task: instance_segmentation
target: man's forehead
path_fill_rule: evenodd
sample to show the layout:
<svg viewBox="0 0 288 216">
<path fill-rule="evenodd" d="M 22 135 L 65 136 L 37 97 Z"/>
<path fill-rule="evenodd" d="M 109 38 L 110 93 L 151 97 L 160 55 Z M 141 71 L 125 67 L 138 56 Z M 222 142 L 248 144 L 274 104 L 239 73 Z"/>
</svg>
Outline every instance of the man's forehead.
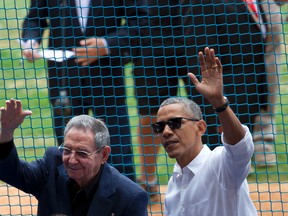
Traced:
<svg viewBox="0 0 288 216">
<path fill-rule="evenodd" d="M 179 116 L 184 115 L 186 112 L 185 108 L 184 110 L 184 105 L 180 103 L 176 103 L 178 104 L 171 104 L 163 106 L 164 107 L 159 108 L 157 115 L 157 120 L 158 118 L 167 117 L 174 117 L 178 115 Z"/>
<path fill-rule="evenodd" d="M 91 131 L 87 130 L 78 130 L 74 128 L 70 129 L 64 138 L 64 143 L 66 144 L 86 146 L 89 147 L 94 145 L 94 135 Z"/>
</svg>

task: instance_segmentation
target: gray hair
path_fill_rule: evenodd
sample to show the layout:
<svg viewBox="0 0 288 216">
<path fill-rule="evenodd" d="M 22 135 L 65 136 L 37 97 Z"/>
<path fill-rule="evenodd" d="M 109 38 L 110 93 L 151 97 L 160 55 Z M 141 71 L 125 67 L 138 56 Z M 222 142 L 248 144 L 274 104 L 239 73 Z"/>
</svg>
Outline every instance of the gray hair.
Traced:
<svg viewBox="0 0 288 216">
<path fill-rule="evenodd" d="M 202 113 L 200 108 L 195 102 L 191 100 L 186 98 L 177 97 L 173 97 L 165 100 L 160 106 L 160 108 L 171 104 L 182 104 L 184 105 L 184 109 L 186 113 L 192 117 L 197 119 L 200 120 L 203 118 Z"/>
<path fill-rule="evenodd" d="M 94 135 L 94 140 L 96 148 L 101 148 L 105 146 L 109 146 L 110 144 L 110 135 L 108 129 L 103 121 L 99 119 L 97 119 L 88 115 L 80 115 L 72 118 L 67 124 L 64 131 L 64 136 L 65 138 L 67 134 L 70 129 L 75 128 L 80 129 L 86 131 L 91 131 Z"/>
</svg>

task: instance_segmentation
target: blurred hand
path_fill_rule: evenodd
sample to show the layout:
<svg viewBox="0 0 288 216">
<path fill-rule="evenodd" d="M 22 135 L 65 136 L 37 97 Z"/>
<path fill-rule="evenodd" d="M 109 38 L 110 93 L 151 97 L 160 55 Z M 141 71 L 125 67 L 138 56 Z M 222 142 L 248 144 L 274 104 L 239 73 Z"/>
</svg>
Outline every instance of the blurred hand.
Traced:
<svg viewBox="0 0 288 216">
<path fill-rule="evenodd" d="M 76 59 L 75 62 L 83 66 L 86 66 L 92 63 L 97 61 L 99 58 L 99 57 L 108 55 L 108 49 L 106 45 L 106 42 L 104 38 L 91 38 L 84 40 L 80 41 L 80 45 L 84 47 L 81 47 L 73 49 L 74 53 L 75 52 Z"/>
<path fill-rule="evenodd" d="M 29 61 L 33 61 L 37 59 L 41 58 L 41 56 L 38 52 L 39 44 L 33 40 L 29 41 L 25 43 L 21 44 L 22 53 L 25 58 Z"/>
<path fill-rule="evenodd" d="M 13 137 L 14 130 L 20 126 L 24 120 L 25 117 L 32 114 L 32 111 L 27 110 L 25 111 L 22 110 L 22 102 L 19 100 L 11 99 L 6 101 L 6 107 L 2 107 L 0 108 L 1 116 L 0 118 L 1 124 L 0 143 L 11 141 Z"/>
</svg>

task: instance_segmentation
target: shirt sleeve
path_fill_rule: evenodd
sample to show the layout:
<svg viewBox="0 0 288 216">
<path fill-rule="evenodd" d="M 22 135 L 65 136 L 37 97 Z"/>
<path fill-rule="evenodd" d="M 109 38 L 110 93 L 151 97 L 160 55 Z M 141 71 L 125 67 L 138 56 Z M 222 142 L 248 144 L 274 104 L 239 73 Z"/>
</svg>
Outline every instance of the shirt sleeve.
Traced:
<svg viewBox="0 0 288 216">
<path fill-rule="evenodd" d="M 225 148 L 229 153 L 233 159 L 233 160 L 240 161 L 238 160 L 243 160 L 247 161 L 244 163 L 248 163 L 250 160 L 254 152 L 254 145 L 253 141 L 252 136 L 247 126 L 243 125 L 242 126 L 245 131 L 245 135 L 242 140 L 240 140 L 237 144 L 233 145 L 229 144 L 225 142 L 224 134 L 222 133 L 221 137 L 222 143 L 223 143 Z"/>
<path fill-rule="evenodd" d="M 223 132 L 221 137 L 224 145 L 224 150 L 222 154 L 223 158 L 222 163 L 222 177 L 219 177 L 219 179 L 222 179 L 223 187 L 230 189 L 238 189 L 242 184 L 245 180 L 249 174 L 250 169 L 251 165 L 251 158 L 254 152 L 254 145 L 253 141 L 252 136 L 247 126 L 242 125 L 246 132 L 245 135 L 241 141 L 234 145 L 228 144 L 224 142 Z"/>
</svg>

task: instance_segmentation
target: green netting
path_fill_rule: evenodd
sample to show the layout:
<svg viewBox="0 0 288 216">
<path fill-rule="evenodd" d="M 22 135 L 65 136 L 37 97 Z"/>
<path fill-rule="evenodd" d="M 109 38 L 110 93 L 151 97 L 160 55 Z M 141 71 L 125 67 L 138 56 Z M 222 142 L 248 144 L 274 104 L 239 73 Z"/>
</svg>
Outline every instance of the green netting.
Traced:
<svg viewBox="0 0 288 216">
<path fill-rule="evenodd" d="M 96 5 L 98 13 L 89 13 L 89 17 L 98 17 L 89 22 L 86 39 L 96 35 L 107 40 L 112 57 L 108 59 L 100 58 L 98 62 L 104 62 L 79 70 L 77 63 L 70 66 L 73 75 L 97 80 L 97 85 L 102 86 L 103 92 L 113 89 L 117 84 L 106 80 L 111 74 L 104 74 L 109 68 L 124 68 L 124 74 L 112 74 L 117 77 L 124 77 L 125 91 L 133 150 L 134 165 L 137 177 L 149 175 L 140 168 L 142 164 L 139 137 L 146 138 L 138 131 L 140 110 L 147 108 L 144 104 L 138 104 L 136 98 L 151 99 L 148 111 L 141 116 L 150 116 L 164 98 L 164 87 L 155 76 L 156 71 L 162 71 L 156 76 L 169 85 L 169 89 L 184 97 L 191 94 L 201 105 L 206 120 L 212 117 L 211 124 L 215 129 L 219 125 L 210 106 L 203 102 L 202 97 L 198 97 L 193 88 L 188 88 L 185 78 L 188 70 L 199 75 L 197 53 L 207 46 L 214 47 L 227 71 L 224 75 L 226 95 L 230 100 L 231 106 L 239 118 L 252 129 L 259 126 L 255 118 L 263 122 L 268 119 L 264 125 L 272 128 L 267 134 L 274 139 L 265 142 L 272 145 L 272 150 L 263 150 L 253 156 L 252 161 L 251 172 L 248 178 L 251 196 L 260 215 L 288 215 L 288 154 L 286 132 L 288 99 L 287 52 L 287 5 L 282 5 L 281 9 L 274 2 L 265 0 L 258 4 L 262 18 L 256 23 L 240 1 L 192 1 L 183 1 L 151 0 L 141 8 L 150 10 L 150 15 L 121 13 L 122 9 L 116 5 L 112 8 L 122 20 L 120 24 L 113 15 L 100 12 L 108 10 L 110 6 Z M 47 68 L 57 68 L 57 79 L 53 82 L 63 87 L 55 91 L 67 90 L 69 95 L 87 85 L 82 83 L 75 84 L 67 70 L 67 62 L 55 63 L 54 59 L 48 64 L 43 58 L 30 62 L 20 52 L 30 48 L 31 43 L 24 47 L 23 32 L 25 28 L 24 21 L 30 7 L 30 1 L 13 1 L 1 0 L 0 5 L 0 106 L 4 106 L 6 100 L 12 98 L 20 99 L 24 107 L 33 111 L 33 115 L 27 119 L 15 133 L 15 142 L 21 159 L 31 161 L 41 157 L 47 147 L 59 145 L 54 132 L 53 109 L 49 100 L 48 82 L 52 79 Z M 73 25 L 78 19 L 71 19 L 72 13 L 78 6 L 73 5 L 72 0 L 60 1 L 57 8 L 56 0 L 33 0 L 34 18 L 30 17 L 31 23 L 26 25 L 26 39 L 30 38 L 40 42 L 39 52 L 43 54 L 43 49 L 73 49 L 75 42 L 86 37 L 74 34 L 81 31 L 81 27 Z M 37 203 L 35 198 L 1 182 L 0 187 L 0 215 L 27 215 L 36 214 Z M 161 198 L 148 207 L 149 215 L 164 215 L 164 195 L 167 183 L 173 171 L 174 160 L 169 159 L 161 147 L 157 157 L 156 174 L 160 189 Z M 120 43 L 125 37 L 120 31 L 126 27 L 133 29 L 129 24 L 137 15 L 148 22 L 138 26 L 140 30 L 146 29 L 139 37 L 131 32 L 131 38 L 136 38 L 133 43 Z M 89 102 L 76 106 L 80 111 L 74 113 L 84 112 L 97 116 L 95 108 L 104 108 L 97 106 L 96 96 L 91 97 L 91 92 L 84 95 L 80 93 L 77 97 Z M 135 85 L 134 71 L 141 70 L 143 65 L 152 73 L 149 79 L 139 74 L 138 78 L 142 78 L 142 85 Z M 112 102 L 122 95 L 116 88 L 111 96 L 104 97 L 101 91 L 97 97 L 101 100 L 107 99 L 106 107 L 113 106 Z M 219 135 L 211 129 L 205 139 L 205 143 L 216 144 L 220 142 Z M 258 155 L 265 157 L 276 156 L 276 161 L 259 164 L 254 160 Z M 139 1 L 126 1 L 126 11 Z M 263 137 L 265 129 L 261 128 L 254 136 Z M 265 109 L 258 118 L 253 109 Z M 54 35 L 49 35 L 49 31 L 45 29 L 45 25 L 50 25 Z M 266 60 L 268 55 L 277 58 L 277 62 Z M 157 95 L 146 96 L 149 90 L 156 91 Z M 101 74 L 93 74 L 94 68 L 100 68 Z M 121 122 L 118 114 L 114 113 L 111 117 Z M 272 67 L 270 72 L 262 65 L 265 61 L 267 67 Z M 55 102 L 58 98 L 54 95 L 49 96 Z M 263 142 L 262 138 L 254 139 L 259 143 Z M 273 110 L 271 117 L 266 109 Z M 70 40 L 63 40 L 62 33 Z M 115 136 L 122 131 L 119 127 Z M 130 145 L 121 142 L 116 145 Z M 274 47 L 282 47 L 277 52 Z M 249 61 L 253 55 L 255 62 Z M 30 24 L 36 19 L 36 25 Z M 112 29 L 118 29 L 115 35 Z M 106 118 L 107 113 L 99 117 Z M 155 147 L 156 140 L 150 147 Z M 43 18 L 37 19 L 42 13 Z M 61 115 L 66 114 L 61 109 Z M 35 9 L 42 6 L 41 10 Z"/>
</svg>

